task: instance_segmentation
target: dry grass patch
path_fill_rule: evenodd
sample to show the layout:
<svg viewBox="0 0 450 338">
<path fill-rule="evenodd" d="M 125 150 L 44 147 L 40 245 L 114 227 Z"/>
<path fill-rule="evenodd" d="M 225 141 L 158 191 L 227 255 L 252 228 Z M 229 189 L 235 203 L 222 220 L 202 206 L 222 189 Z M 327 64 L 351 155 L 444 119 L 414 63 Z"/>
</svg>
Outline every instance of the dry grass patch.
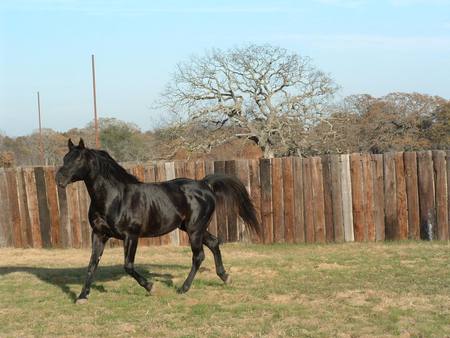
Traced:
<svg viewBox="0 0 450 338">
<path fill-rule="evenodd" d="M 307 336 L 320 337 L 341 336 L 418 336 L 435 337 L 450 336 L 450 247 L 445 243 L 404 242 L 404 243 L 321 245 L 223 245 L 224 265 L 231 273 L 234 282 L 230 285 L 224 285 L 215 274 L 214 263 L 211 253 L 206 252 L 207 257 L 188 294 L 178 295 L 175 290 L 183 281 L 190 269 L 191 255 L 189 248 L 160 247 L 139 248 L 136 260 L 137 269 L 155 282 L 156 292 L 148 297 L 142 288 L 122 271 L 123 253 L 121 248 L 107 249 L 100 264 L 89 302 L 82 306 L 73 305 L 73 299 L 80 292 L 90 254 L 88 250 L 32 250 L 0 249 L 0 336 L 96 336 L 205 337 L 254 337 Z"/>
</svg>

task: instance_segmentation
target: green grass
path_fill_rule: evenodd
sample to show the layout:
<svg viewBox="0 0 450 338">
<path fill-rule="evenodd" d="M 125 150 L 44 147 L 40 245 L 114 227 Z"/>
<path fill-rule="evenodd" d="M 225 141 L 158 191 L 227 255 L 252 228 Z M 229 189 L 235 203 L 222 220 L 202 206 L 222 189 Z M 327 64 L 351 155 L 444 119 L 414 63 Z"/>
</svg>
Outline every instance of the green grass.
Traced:
<svg viewBox="0 0 450 338">
<path fill-rule="evenodd" d="M 401 243 L 318 245 L 224 245 L 222 250 L 225 266 L 233 278 L 232 285 L 224 285 L 215 274 L 212 254 L 207 250 L 206 259 L 189 292 L 183 295 L 176 294 L 176 288 L 181 285 L 190 268 L 191 256 L 189 248 L 162 247 L 139 248 L 136 260 L 137 269 L 155 282 L 156 291 L 150 296 L 130 277 L 125 274 L 122 267 L 123 252 L 120 248 L 105 250 L 87 305 L 75 305 L 73 301 L 81 289 L 90 252 L 86 250 L 38 250 L 0 249 L 0 336 L 87 336 L 212 337 L 304 336 L 309 337 L 392 336 L 405 335 L 429 337 L 450 336 L 450 247 L 447 243 L 403 242 Z"/>
</svg>

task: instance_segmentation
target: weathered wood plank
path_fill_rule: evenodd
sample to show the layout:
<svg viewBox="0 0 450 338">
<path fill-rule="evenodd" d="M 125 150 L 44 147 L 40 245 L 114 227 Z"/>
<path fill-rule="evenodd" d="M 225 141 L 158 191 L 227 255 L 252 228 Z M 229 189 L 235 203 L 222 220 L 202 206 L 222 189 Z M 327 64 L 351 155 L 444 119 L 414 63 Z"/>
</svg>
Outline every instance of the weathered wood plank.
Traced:
<svg viewBox="0 0 450 338">
<path fill-rule="evenodd" d="M 446 157 L 447 175 L 447 202 L 448 208 L 447 206 L 448 214 L 448 226 L 449 238 L 450 236 L 450 150 L 447 150 L 446 153 Z"/>
<path fill-rule="evenodd" d="M 342 172 L 340 157 L 339 155 L 331 155 L 329 163 L 330 168 L 331 184 L 330 183 L 331 191 L 331 202 L 333 230 L 334 236 L 334 241 L 339 243 L 344 241 L 344 223 L 343 212 L 342 193 L 341 170 Z"/>
<path fill-rule="evenodd" d="M 435 192 L 433 177 L 433 164 L 431 151 L 421 151 L 417 153 L 418 169 L 419 196 L 421 232 L 421 238 L 429 240 L 435 239 L 437 238 L 436 225 Z"/>
<path fill-rule="evenodd" d="M 193 177 L 197 180 L 201 180 L 206 176 L 205 171 L 205 161 L 203 160 L 196 160 L 195 163 L 195 177 Z"/>
<path fill-rule="evenodd" d="M 225 200 L 219 195 L 217 199 L 216 208 L 217 230 L 217 236 L 220 242 L 224 242 L 228 241 L 227 217 L 227 209 Z M 225 161 L 214 161 L 214 173 L 220 173 L 225 174 Z"/>
<path fill-rule="evenodd" d="M 287 157 L 282 159 L 283 192 L 284 218 L 284 238 L 285 242 L 290 243 L 294 243 L 294 210 L 295 206 L 294 189 L 293 164 L 293 157 Z"/>
<path fill-rule="evenodd" d="M 59 212 L 60 226 L 60 230 L 61 246 L 64 248 L 68 248 L 72 246 L 72 235 L 70 226 L 69 213 L 69 209 L 67 201 L 67 190 L 58 186 L 57 188 L 58 194 L 59 207 L 60 213 Z"/>
<path fill-rule="evenodd" d="M 400 240 L 406 240 L 408 237 L 408 220 L 407 197 L 406 186 L 405 171 L 403 159 L 403 153 L 399 152 L 394 154 L 395 164 L 396 186 L 397 213 L 397 218 L 398 226 L 395 235 L 395 239 Z"/>
<path fill-rule="evenodd" d="M 350 155 L 351 172 L 352 194 L 353 222 L 355 238 L 356 241 L 364 241 L 367 227 L 365 216 L 364 194 L 363 183 L 362 157 L 360 153 L 355 153 Z"/>
<path fill-rule="evenodd" d="M 32 243 L 33 248 L 42 248 L 42 242 L 40 226 L 40 220 L 39 213 L 38 200 L 36 186 L 36 182 L 33 168 L 24 168 L 23 172 L 25 184 L 25 188 L 27 196 L 28 209 L 30 222 L 31 235 Z"/>
<path fill-rule="evenodd" d="M 388 240 L 395 240 L 398 226 L 397 211 L 396 181 L 395 166 L 395 153 L 385 153 L 384 156 L 384 167 L 385 185 L 384 189 L 385 201 L 385 238 Z"/>
<path fill-rule="evenodd" d="M 445 151 L 434 150 L 432 154 L 434 169 L 435 194 L 436 206 L 436 215 L 437 235 L 437 239 L 442 240 L 449 240 L 448 209 L 447 180 L 446 165 L 446 161 L 445 159 L 446 155 Z"/>
<path fill-rule="evenodd" d="M 228 241 L 231 242 L 236 242 L 238 238 L 238 236 L 237 213 L 235 209 L 227 205 L 226 210 L 227 217 L 227 221 Z M 225 170 L 226 174 L 232 176 L 236 176 L 236 164 L 234 160 L 228 160 L 230 161 L 225 161 Z"/>
<path fill-rule="evenodd" d="M 51 241 L 52 247 L 57 248 L 61 247 L 60 232 L 60 226 L 59 211 L 58 202 L 57 189 L 55 179 L 55 167 L 44 167 L 45 182 L 47 187 L 47 202 L 49 209 L 50 220 L 51 230 Z"/>
<path fill-rule="evenodd" d="M 325 217 L 324 197 L 323 182 L 323 175 L 321 157 L 313 157 L 312 160 L 311 172 L 313 196 L 314 212 L 314 221 L 315 241 L 323 244 L 326 240 Z"/>
<path fill-rule="evenodd" d="M 186 169 L 186 178 L 195 179 L 196 177 L 196 162 L 194 161 L 188 161 L 185 163 Z"/>
<path fill-rule="evenodd" d="M 80 210 L 80 206 L 78 196 L 78 182 L 70 184 L 66 187 L 67 199 L 68 211 L 70 228 L 72 237 L 72 248 L 81 248 L 81 231 Z"/>
<path fill-rule="evenodd" d="M 89 209 L 90 199 L 85 185 L 82 181 L 77 187 L 78 198 L 80 207 L 79 214 L 80 214 L 81 236 L 81 244 L 82 248 L 89 248 L 91 245 L 91 229 L 88 218 L 88 211 Z"/>
<path fill-rule="evenodd" d="M 185 178 L 186 176 L 186 170 L 185 168 L 186 166 L 184 161 L 175 161 L 174 163 L 175 173 L 175 177 L 178 178 Z"/>
<path fill-rule="evenodd" d="M 294 235 L 294 243 L 305 243 L 305 227 L 304 208 L 303 169 L 302 159 L 299 157 L 294 157 L 293 160 L 294 196 L 294 229 L 293 227 Z"/>
<path fill-rule="evenodd" d="M 148 163 L 144 168 L 144 178 L 145 182 L 150 183 L 154 183 L 156 180 L 156 175 L 155 168 L 153 163 Z"/>
<path fill-rule="evenodd" d="M 326 240 L 328 242 L 334 242 L 335 240 L 333 217 L 332 191 L 332 187 L 331 162 L 331 156 L 327 155 L 321 157 L 322 163 L 323 182 L 324 200 L 324 208 Z"/>
<path fill-rule="evenodd" d="M 344 235 L 345 241 L 354 241 L 353 217 L 352 202 L 352 186 L 351 182 L 350 161 L 350 157 L 347 153 L 346 155 L 340 155 L 341 163 L 341 167 L 342 171 L 341 173 L 342 195 L 343 216 L 344 222 Z"/>
<path fill-rule="evenodd" d="M 272 205 L 272 193 L 271 180 L 272 176 L 271 171 L 271 161 L 268 159 L 260 159 L 260 172 L 261 194 L 261 215 L 262 225 L 263 231 L 264 243 L 273 243 L 273 228 Z"/>
<path fill-rule="evenodd" d="M 250 189 L 249 166 L 249 160 L 236 160 L 236 175 L 239 180 L 243 183 L 250 196 Z M 238 232 L 237 241 L 249 242 L 251 240 L 249 231 L 246 231 L 246 227 L 244 221 L 239 217 L 237 217 L 237 226 Z"/>
<path fill-rule="evenodd" d="M 272 158 L 272 193 L 273 215 L 273 226 L 274 242 L 279 243 L 284 242 L 284 228 L 283 195 L 283 187 L 282 164 L 282 158 Z"/>
<path fill-rule="evenodd" d="M 312 184 L 312 158 L 307 158 L 302 160 L 303 168 L 303 177 L 304 199 L 304 209 L 305 231 L 305 239 L 307 243 L 314 243 L 315 241 L 314 213 L 314 200 Z"/>
<path fill-rule="evenodd" d="M 47 203 L 47 194 L 46 189 L 44 172 L 43 167 L 35 167 L 34 170 L 36 185 L 38 206 L 39 212 L 39 220 L 42 243 L 43 248 L 51 248 L 51 237 L 50 214 L 49 209 Z"/>
<path fill-rule="evenodd" d="M 13 246 L 13 243 L 11 227 L 11 219 L 10 206 L 8 192 L 8 185 L 6 177 L 6 173 L 4 169 L 0 167 L 0 207 L 2 211 L 0 213 L 0 247 L 9 247 Z"/>
<path fill-rule="evenodd" d="M 23 247 L 22 240 L 21 219 L 19 199 L 17 180 L 16 169 L 9 169 L 5 170 L 8 192 L 9 207 L 10 211 L 11 225 L 12 245 L 17 248 Z"/>
<path fill-rule="evenodd" d="M 260 179 L 259 160 L 251 159 L 253 160 L 249 160 L 249 174 L 250 188 L 251 198 L 256 211 L 258 219 L 262 228 L 261 217 L 261 186 Z M 256 234 L 252 238 L 252 242 L 261 243 L 263 242 L 263 238 L 259 238 Z"/>
<path fill-rule="evenodd" d="M 404 152 L 405 175 L 407 196 L 408 214 L 408 238 L 416 240 L 420 239 L 420 211 L 418 191 L 418 180 L 416 152 Z"/>
<path fill-rule="evenodd" d="M 363 185 L 364 197 L 363 195 L 364 203 L 363 201 L 364 209 L 364 216 L 366 225 L 364 233 L 364 240 L 369 241 L 375 241 L 376 234 L 374 218 L 374 199 L 373 174 L 371 157 L 368 153 L 361 156 L 362 163 L 363 177 Z"/>
<path fill-rule="evenodd" d="M 385 241 L 385 218 L 384 191 L 384 176 L 383 159 L 383 155 L 379 154 L 372 154 L 371 157 L 372 161 L 373 179 L 373 200 L 374 210 L 373 214 L 375 225 L 375 237 L 376 241 Z"/>
<path fill-rule="evenodd" d="M 21 224 L 22 236 L 23 247 L 25 248 L 32 247 L 31 227 L 28 209 L 27 197 L 25 189 L 24 177 L 23 176 L 23 170 L 17 167 L 16 174 L 18 185 L 19 199 Z"/>
<path fill-rule="evenodd" d="M 213 215 L 212 215 L 210 224 L 208 228 L 208 230 L 212 235 L 217 237 L 218 232 L 217 231 L 217 226 L 216 211 L 214 211 Z M 214 161 L 205 161 L 205 176 L 214 173 Z"/>
</svg>

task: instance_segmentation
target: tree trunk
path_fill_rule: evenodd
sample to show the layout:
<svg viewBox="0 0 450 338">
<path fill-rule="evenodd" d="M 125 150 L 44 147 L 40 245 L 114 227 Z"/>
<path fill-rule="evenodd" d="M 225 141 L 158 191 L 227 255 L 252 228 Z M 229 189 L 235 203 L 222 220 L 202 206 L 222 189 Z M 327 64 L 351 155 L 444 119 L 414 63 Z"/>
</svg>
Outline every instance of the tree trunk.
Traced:
<svg viewBox="0 0 450 338">
<path fill-rule="evenodd" d="M 263 153 L 263 157 L 268 159 L 273 158 L 274 158 L 274 153 L 273 149 L 269 146 L 264 146 L 266 147 L 262 147 Z"/>
</svg>

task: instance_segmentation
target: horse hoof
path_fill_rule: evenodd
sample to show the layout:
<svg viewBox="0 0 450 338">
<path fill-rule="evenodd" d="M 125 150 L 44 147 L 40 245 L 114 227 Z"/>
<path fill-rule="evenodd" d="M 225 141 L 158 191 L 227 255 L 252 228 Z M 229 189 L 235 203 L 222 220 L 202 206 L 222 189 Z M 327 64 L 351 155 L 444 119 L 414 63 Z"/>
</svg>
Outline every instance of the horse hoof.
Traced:
<svg viewBox="0 0 450 338">
<path fill-rule="evenodd" d="M 86 304 L 88 302 L 87 298 L 78 298 L 75 303 L 79 305 L 84 304 Z"/>
<path fill-rule="evenodd" d="M 144 287 L 146 290 L 148 295 L 153 295 L 155 292 L 155 288 L 153 283 L 151 283 Z"/>
<path fill-rule="evenodd" d="M 232 279 L 230 275 L 227 275 L 225 281 L 224 279 L 224 284 L 228 285 L 232 284 Z"/>
<path fill-rule="evenodd" d="M 185 287 L 181 287 L 177 289 L 177 293 L 179 294 L 183 294 L 187 292 L 189 290 L 184 288 Z"/>
</svg>

